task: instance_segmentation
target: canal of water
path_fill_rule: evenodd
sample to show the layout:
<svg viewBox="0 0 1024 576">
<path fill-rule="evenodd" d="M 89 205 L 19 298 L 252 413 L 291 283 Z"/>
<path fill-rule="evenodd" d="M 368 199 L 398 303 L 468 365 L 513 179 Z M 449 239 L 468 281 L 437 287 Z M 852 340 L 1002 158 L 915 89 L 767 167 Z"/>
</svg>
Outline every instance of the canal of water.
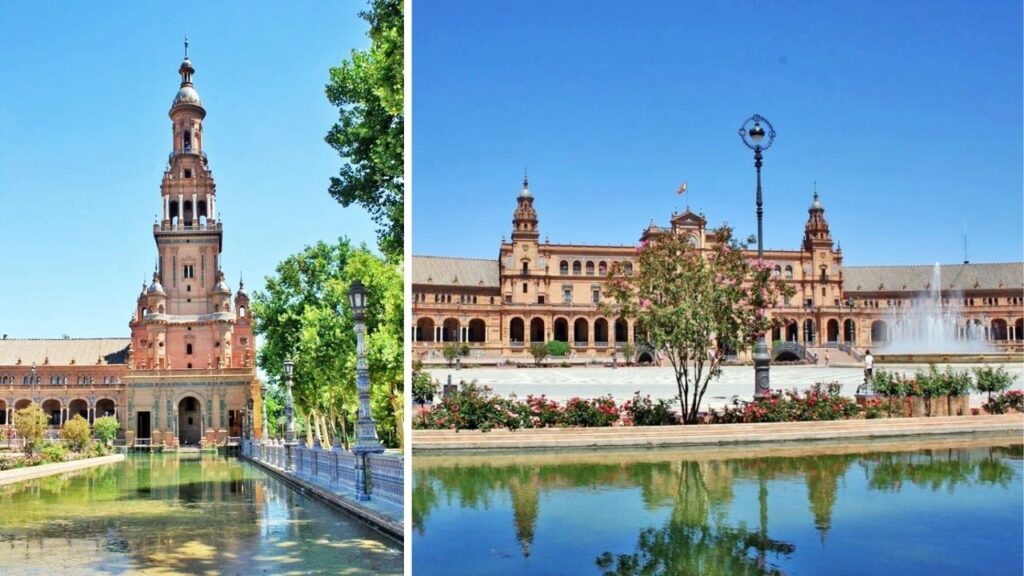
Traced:
<svg viewBox="0 0 1024 576">
<path fill-rule="evenodd" d="M 125 462 L 85 470 L 66 477 L 50 477 L 0 487 L 0 574 L 201 574 L 210 575 L 297 574 L 402 574 L 402 545 L 348 516 L 291 489 L 256 466 L 233 457 L 179 453 L 162 455 L 130 455 Z"/>
<path fill-rule="evenodd" d="M 413 524 L 414 573 L 418 576 L 470 574 L 479 575 L 567 574 L 640 575 L 848 574 L 852 575 L 955 574 L 1019 574 L 1024 561 L 1024 447 L 1018 434 L 1005 437 L 923 443 L 919 440 L 855 446 L 817 445 L 688 450 L 582 451 L 523 454 L 419 455 L 414 459 Z"/>
</svg>

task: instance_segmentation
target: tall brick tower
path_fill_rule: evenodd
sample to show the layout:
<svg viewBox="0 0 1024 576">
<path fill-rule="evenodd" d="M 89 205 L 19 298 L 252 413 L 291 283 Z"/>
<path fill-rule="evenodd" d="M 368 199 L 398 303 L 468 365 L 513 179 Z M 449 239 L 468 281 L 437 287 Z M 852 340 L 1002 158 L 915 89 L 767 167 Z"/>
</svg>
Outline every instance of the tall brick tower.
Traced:
<svg viewBox="0 0 1024 576">
<path fill-rule="evenodd" d="M 154 443 L 159 436 L 166 444 L 222 441 L 225 436 L 241 436 L 242 417 L 252 412 L 254 404 L 249 401 L 255 378 L 255 352 L 247 295 L 241 285 L 234 297 L 219 265 L 224 233 L 216 211 L 216 188 L 204 149 L 203 121 L 207 113 L 191 80 L 195 71 L 189 58 L 187 39 L 184 59 L 180 66 L 181 84 L 169 111 L 172 127 L 172 148 L 161 184 L 162 219 L 152 227 L 157 249 L 157 263 L 151 284 L 139 295 L 131 326 L 130 380 L 141 385 L 128 388 L 128 425 L 140 439 L 152 432 Z"/>
</svg>

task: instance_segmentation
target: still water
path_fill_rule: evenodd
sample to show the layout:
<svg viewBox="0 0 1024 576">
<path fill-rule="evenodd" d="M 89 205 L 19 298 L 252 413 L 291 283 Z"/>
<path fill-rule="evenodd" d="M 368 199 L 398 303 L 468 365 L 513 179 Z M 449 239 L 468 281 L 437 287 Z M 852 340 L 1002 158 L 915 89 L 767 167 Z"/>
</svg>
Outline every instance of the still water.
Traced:
<svg viewBox="0 0 1024 576">
<path fill-rule="evenodd" d="M 86 470 L 65 478 L 51 477 L 0 487 L 0 574 L 203 574 L 207 575 L 262 574 L 402 574 L 402 551 L 400 545 L 355 520 L 294 491 L 256 467 L 232 457 L 171 454 L 165 455 L 130 455 L 125 462 Z"/>
<path fill-rule="evenodd" d="M 414 573 L 418 576 L 473 574 L 485 575 L 528 574 L 666 575 L 817 574 L 1020 574 L 1024 559 L 1024 495 L 1021 437 L 1012 437 L 923 443 L 919 440 L 855 446 L 823 445 L 762 449 L 738 448 L 681 451 L 557 452 L 537 455 L 415 456 L 414 463 L 413 520 Z"/>
</svg>

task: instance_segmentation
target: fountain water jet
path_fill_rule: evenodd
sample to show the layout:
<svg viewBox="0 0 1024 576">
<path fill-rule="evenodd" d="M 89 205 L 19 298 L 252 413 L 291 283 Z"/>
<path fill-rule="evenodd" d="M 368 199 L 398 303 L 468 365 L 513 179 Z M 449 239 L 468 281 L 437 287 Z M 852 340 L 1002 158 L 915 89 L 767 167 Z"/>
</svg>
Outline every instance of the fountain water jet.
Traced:
<svg viewBox="0 0 1024 576">
<path fill-rule="evenodd" d="M 968 324 L 961 314 L 961 296 L 959 292 L 948 293 L 945 302 L 943 298 L 940 266 L 937 262 L 934 266 L 928 293 L 911 301 L 911 306 L 892 310 L 887 321 L 889 327 L 889 343 L 879 351 L 887 355 L 918 354 L 990 354 L 996 351 L 986 343 L 984 324 L 978 321 Z"/>
</svg>

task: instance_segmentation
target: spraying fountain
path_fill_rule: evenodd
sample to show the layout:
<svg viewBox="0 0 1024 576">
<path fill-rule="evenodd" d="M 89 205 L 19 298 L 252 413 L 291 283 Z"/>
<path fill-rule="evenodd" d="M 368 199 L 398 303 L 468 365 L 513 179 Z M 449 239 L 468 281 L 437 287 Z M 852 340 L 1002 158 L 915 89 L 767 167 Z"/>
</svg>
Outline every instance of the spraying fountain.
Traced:
<svg viewBox="0 0 1024 576">
<path fill-rule="evenodd" d="M 985 318 L 969 323 L 962 313 L 962 294 L 958 291 L 949 291 L 943 296 L 940 264 L 935 263 L 928 292 L 914 299 L 910 306 L 897 308 L 890 312 L 886 323 L 890 327 L 888 344 L 878 350 L 878 361 L 887 363 L 900 362 L 984 362 L 994 360 L 1005 360 L 1007 355 L 998 351 L 987 343 L 984 326 L 988 323 Z"/>
</svg>

